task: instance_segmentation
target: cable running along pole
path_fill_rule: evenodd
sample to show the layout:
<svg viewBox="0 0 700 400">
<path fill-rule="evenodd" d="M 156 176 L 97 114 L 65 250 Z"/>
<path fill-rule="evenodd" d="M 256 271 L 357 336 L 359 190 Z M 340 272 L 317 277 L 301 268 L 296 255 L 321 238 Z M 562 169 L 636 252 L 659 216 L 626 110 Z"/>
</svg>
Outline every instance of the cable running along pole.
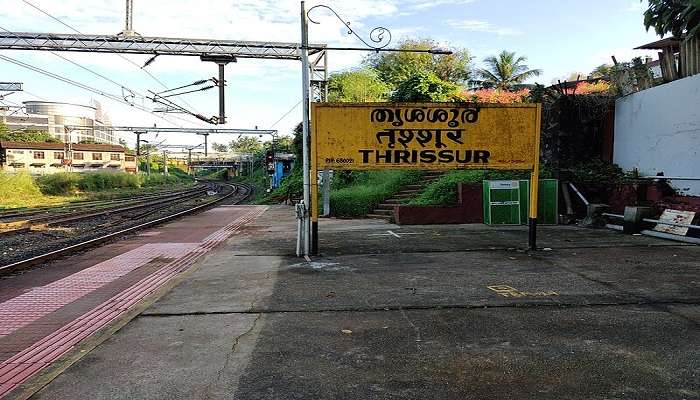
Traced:
<svg viewBox="0 0 700 400">
<path fill-rule="evenodd" d="M 311 206 L 310 183 L 310 156 L 309 140 L 310 134 L 310 86 L 308 50 L 308 24 L 306 10 L 304 0 L 301 3 L 301 45 L 300 52 L 302 64 L 302 101 L 303 119 L 302 123 L 303 159 L 302 167 L 303 169 L 303 195 L 304 209 L 302 218 L 303 222 L 302 233 L 303 241 L 303 255 L 308 256 L 310 253 L 310 243 L 311 239 L 310 224 L 310 218 L 309 211 Z"/>
</svg>

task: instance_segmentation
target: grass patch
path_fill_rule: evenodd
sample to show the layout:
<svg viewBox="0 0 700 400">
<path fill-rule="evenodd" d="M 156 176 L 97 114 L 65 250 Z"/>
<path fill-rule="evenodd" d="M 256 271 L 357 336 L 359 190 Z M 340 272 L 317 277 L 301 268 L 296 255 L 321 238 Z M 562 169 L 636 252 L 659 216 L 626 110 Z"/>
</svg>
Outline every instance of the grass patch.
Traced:
<svg viewBox="0 0 700 400">
<path fill-rule="evenodd" d="M 400 187 L 417 182 L 422 175 L 422 171 L 385 170 L 381 171 L 354 172 L 352 182 L 349 186 L 333 190 L 330 194 L 330 207 L 334 216 L 343 217 L 356 217 L 363 216 L 371 212 L 378 204 L 398 191 Z"/>
<path fill-rule="evenodd" d="M 154 174 L 150 176 L 144 175 L 136 175 L 118 172 L 64 173 L 59 173 L 35 177 L 26 173 L 12 174 L 0 173 L 0 208 L 10 208 L 33 207 L 47 205 L 56 205 L 81 200 L 98 200 L 132 196 L 169 187 L 174 189 L 189 186 L 194 183 L 193 179 L 181 171 L 169 175 Z"/>
<path fill-rule="evenodd" d="M 11 208 L 34 207 L 44 205 L 59 204 L 77 199 L 74 197 L 65 197 L 48 196 L 42 193 L 40 187 L 35 180 L 27 173 L 10 174 L 4 173 L 0 173 L 0 208 Z"/>
</svg>

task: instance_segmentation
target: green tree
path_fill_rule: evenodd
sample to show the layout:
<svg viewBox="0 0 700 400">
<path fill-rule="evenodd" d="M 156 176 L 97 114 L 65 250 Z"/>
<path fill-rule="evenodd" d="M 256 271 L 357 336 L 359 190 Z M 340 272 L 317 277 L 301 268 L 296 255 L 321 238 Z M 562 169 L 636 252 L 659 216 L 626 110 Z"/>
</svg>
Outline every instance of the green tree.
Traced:
<svg viewBox="0 0 700 400">
<path fill-rule="evenodd" d="M 59 142 L 61 141 L 51 135 L 47 132 L 43 131 L 30 130 L 24 131 L 9 131 L 5 125 L 4 129 L 0 126 L 0 141 L 34 142 Z"/>
<path fill-rule="evenodd" d="M 391 96 L 391 100 L 397 102 L 440 102 L 451 101 L 455 99 L 459 86 L 455 84 L 441 79 L 432 73 L 426 72 L 419 72 L 401 82 Z"/>
<path fill-rule="evenodd" d="M 228 147 L 231 151 L 243 153 L 256 153 L 262 151 L 264 147 L 262 143 L 257 137 L 253 136 L 242 136 L 237 139 L 230 142 Z"/>
<path fill-rule="evenodd" d="M 686 34 L 688 38 L 695 37 L 700 39 L 700 0 L 648 0 L 648 7 L 644 14 L 644 25 L 647 30 L 653 27 L 656 33 L 662 37 L 670 33 L 671 35 L 679 38 Z"/>
<path fill-rule="evenodd" d="M 526 80 L 541 74 L 541 70 L 537 69 L 530 69 L 524 64 L 528 59 L 523 56 L 516 56 L 515 52 L 504 51 L 497 56 L 490 56 L 483 60 L 487 67 L 480 69 L 476 72 L 483 80 L 482 84 L 486 87 L 494 87 L 503 90 L 507 90 L 516 88 Z"/>
<path fill-rule="evenodd" d="M 598 78 L 609 78 L 611 75 L 613 68 L 614 67 L 610 64 L 602 64 L 598 66 L 590 73 L 591 77 Z"/>
<path fill-rule="evenodd" d="M 212 144 L 212 149 L 216 152 L 226 152 L 228 151 L 228 147 L 226 144 L 222 144 L 214 142 Z"/>
<path fill-rule="evenodd" d="M 432 73 L 442 80 L 459 84 L 469 79 L 471 70 L 470 65 L 472 58 L 466 49 L 452 49 L 453 53 L 449 55 L 438 55 L 426 53 L 394 52 L 380 52 L 371 55 L 364 60 L 364 64 L 374 69 L 381 80 L 395 87 L 401 83 L 419 73 Z M 427 50 L 437 48 L 437 43 L 430 39 L 421 39 L 419 40 L 406 40 L 400 43 L 398 47 L 404 50 Z"/>
<path fill-rule="evenodd" d="M 341 72 L 330 75 L 328 86 L 329 92 L 329 101 L 334 102 L 377 102 L 386 100 L 390 91 L 390 86 L 380 80 L 376 72 L 370 69 L 361 69 L 363 70 Z"/>
<path fill-rule="evenodd" d="M 294 138 L 290 136 L 279 136 L 276 142 L 276 147 L 277 151 L 286 152 L 292 152 L 293 150 L 293 142 Z"/>
</svg>

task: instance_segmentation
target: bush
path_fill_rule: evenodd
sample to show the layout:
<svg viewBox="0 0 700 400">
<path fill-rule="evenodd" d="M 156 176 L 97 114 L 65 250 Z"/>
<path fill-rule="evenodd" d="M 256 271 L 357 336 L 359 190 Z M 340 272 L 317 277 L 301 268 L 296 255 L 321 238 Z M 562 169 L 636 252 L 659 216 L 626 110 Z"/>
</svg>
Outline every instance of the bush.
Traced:
<svg viewBox="0 0 700 400">
<path fill-rule="evenodd" d="M 183 179 L 175 175 L 154 174 L 150 175 L 140 175 L 138 180 L 139 180 L 141 185 L 145 187 L 149 187 L 158 186 L 178 184 L 183 182 Z"/>
<path fill-rule="evenodd" d="M 78 186 L 81 190 L 91 192 L 96 192 L 113 189 L 122 188 L 137 188 L 141 187 L 138 176 L 131 174 L 119 172 L 91 172 L 82 174 Z"/>
<path fill-rule="evenodd" d="M 15 207 L 28 205 L 37 203 L 44 198 L 44 197 L 34 179 L 27 173 L 10 174 L 4 173 L 0 173 L 0 204 L 4 207 Z"/>
<path fill-rule="evenodd" d="M 479 183 L 485 180 L 514 180 L 529 179 L 530 173 L 526 171 L 507 171 L 485 170 L 456 170 L 449 172 L 428 186 L 418 197 L 411 200 L 408 204 L 415 205 L 451 205 L 456 204 L 458 199 L 457 186 L 458 183 Z M 543 170 L 540 174 L 541 178 L 549 177 L 552 173 Z"/>
<path fill-rule="evenodd" d="M 426 189 L 417 197 L 411 200 L 409 204 L 414 205 L 448 205 L 457 203 L 457 184 L 461 182 L 465 183 L 470 182 L 480 182 L 485 179 L 486 171 L 480 170 L 459 170 L 449 172 L 426 187 Z"/>
<path fill-rule="evenodd" d="M 354 182 L 351 186 L 332 191 L 330 194 L 330 204 L 333 215 L 341 217 L 354 217 L 363 216 L 371 212 L 378 204 L 398 191 L 401 187 L 418 181 L 422 175 L 422 171 L 409 171 L 387 170 L 383 171 L 357 172 L 353 174 L 354 178 Z"/>
<path fill-rule="evenodd" d="M 81 180 L 81 176 L 75 173 L 62 172 L 49 175 L 45 175 L 37 178 L 36 181 L 42 193 L 49 195 L 53 195 L 57 196 L 74 194 L 78 187 Z"/>
</svg>

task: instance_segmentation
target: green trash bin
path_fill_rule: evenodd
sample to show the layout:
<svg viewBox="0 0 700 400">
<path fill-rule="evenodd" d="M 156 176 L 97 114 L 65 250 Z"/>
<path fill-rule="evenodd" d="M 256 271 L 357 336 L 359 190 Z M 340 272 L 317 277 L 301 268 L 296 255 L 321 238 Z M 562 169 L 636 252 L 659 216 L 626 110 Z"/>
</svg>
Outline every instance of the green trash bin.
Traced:
<svg viewBox="0 0 700 400">
<path fill-rule="evenodd" d="M 488 181 L 483 181 L 483 197 L 484 223 L 490 225 L 518 225 L 522 223 L 520 210 L 521 204 L 521 186 L 519 181 L 493 180 Z"/>
<path fill-rule="evenodd" d="M 559 192 L 558 185 L 558 180 L 554 179 L 539 179 L 538 207 L 538 224 L 545 224 L 554 225 L 558 223 L 558 196 Z M 519 182 L 521 203 L 520 201 L 520 208 L 521 220 L 523 224 L 527 224 L 529 211 L 529 180 L 521 180 Z"/>
</svg>

